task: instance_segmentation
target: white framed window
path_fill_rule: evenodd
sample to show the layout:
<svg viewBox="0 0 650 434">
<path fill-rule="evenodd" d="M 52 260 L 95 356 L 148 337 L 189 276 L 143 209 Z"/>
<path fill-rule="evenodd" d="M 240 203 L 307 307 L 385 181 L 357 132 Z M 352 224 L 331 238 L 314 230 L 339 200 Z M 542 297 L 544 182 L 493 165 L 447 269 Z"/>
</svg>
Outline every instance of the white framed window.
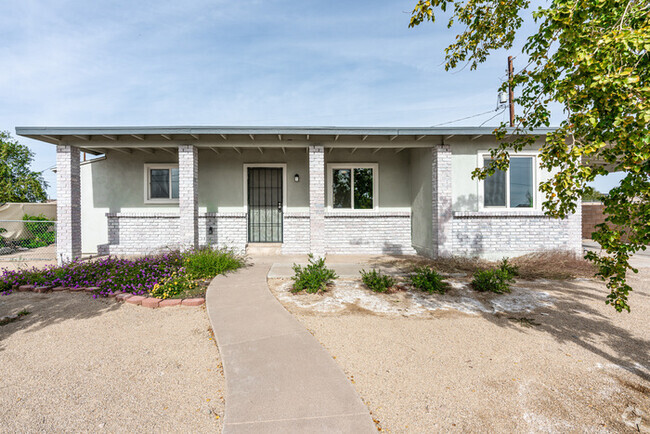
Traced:
<svg viewBox="0 0 650 434">
<path fill-rule="evenodd" d="M 378 207 L 378 164 L 354 163 L 327 164 L 328 200 L 329 208 L 336 210 L 372 210 Z"/>
<path fill-rule="evenodd" d="M 178 203 L 179 197 L 179 173 L 178 164 L 145 164 L 145 184 L 144 188 L 145 192 L 145 203 Z"/>
<path fill-rule="evenodd" d="M 538 198 L 538 169 L 537 154 L 529 153 L 518 153 L 511 156 L 509 168 L 505 171 L 496 170 L 494 174 L 479 182 L 479 207 L 484 210 L 495 209 L 537 210 L 539 207 Z M 492 160 L 489 153 L 479 153 L 479 164 L 483 167 L 487 167 Z"/>
</svg>

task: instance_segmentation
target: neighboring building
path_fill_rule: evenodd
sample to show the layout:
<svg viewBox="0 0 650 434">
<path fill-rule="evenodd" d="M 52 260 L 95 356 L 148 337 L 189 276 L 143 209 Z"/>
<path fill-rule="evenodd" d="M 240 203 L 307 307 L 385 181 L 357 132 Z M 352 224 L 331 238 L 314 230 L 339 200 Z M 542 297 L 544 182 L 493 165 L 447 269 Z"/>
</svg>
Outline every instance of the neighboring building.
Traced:
<svg viewBox="0 0 650 434">
<path fill-rule="evenodd" d="M 532 148 L 513 155 L 509 172 L 500 172 L 483 182 L 472 178 L 471 172 L 489 158 L 488 150 L 496 145 L 493 128 L 345 128 L 323 127 L 18 127 L 17 134 L 57 145 L 58 251 L 62 262 L 86 253 L 137 254 L 168 248 L 208 245 L 226 246 L 242 250 L 252 243 L 272 243 L 288 254 L 379 254 L 468 255 L 495 258 L 551 249 L 581 252 L 581 218 L 579 213 L 561 221 L 543 216 L 538 184 L 551 175 L 539 168 L 538 151 Z M 79 151 L 105 156 L 80 163 Z M 549 130 L 540 130 L 538 145 Z"/>
</svg>

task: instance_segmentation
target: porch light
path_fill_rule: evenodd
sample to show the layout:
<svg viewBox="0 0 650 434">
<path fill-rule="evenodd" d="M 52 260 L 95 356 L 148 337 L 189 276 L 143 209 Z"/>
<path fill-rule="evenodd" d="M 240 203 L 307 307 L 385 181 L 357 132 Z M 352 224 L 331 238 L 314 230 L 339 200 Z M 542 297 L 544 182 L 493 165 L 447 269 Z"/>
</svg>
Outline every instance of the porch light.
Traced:
<svg viewBox="0 0 650 434">
<path fill-rule="evenodd" d="M 299 182 L 300 181 L 300 177 L 299 174 L 295 174 L 294 176 L 294 180 L 295 182 Z"/>
</svg>

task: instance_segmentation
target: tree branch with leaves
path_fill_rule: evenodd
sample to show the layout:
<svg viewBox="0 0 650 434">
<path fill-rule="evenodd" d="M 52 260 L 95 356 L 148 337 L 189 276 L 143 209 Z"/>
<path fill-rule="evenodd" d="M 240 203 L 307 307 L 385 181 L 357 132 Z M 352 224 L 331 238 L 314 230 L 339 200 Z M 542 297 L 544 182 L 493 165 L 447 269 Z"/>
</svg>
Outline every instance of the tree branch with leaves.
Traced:
<svg viewBox="0 0 650 434">
<path fill-rule="evenodd" d="M 509 166 L 509 155 L 535 143 L 534 129 L 550 126 L 550 103 L 558 103 L 563 107 L 565 116 L 557 128 L 547 136 L 540 150 L 540 166 L 554 173 L 550 180 L 541 183 L 540 189 L 546 196 L 543 206 L 546 215 L 562 219 L 575 212 L 580 197 L 595 192 L 588 184 L 598 176 L 621 171 L 625 175 L 621 182 L 602 198 L 606 220 L 591 237 L 601 245 L 604 254 L 588 252 L 586 257 L 597 265 L 597 275 L 605 281 L 610 293 L 605 301 L 618 311 L 629 310 L 628 295 L 632 289 L 626 279 L 628 271 L 639 272 L 630 265 L 629 259 L 634 252 L 647 249 L 650 239 L 650 0 L 553 0 L 532 11 L 535 27 L 534 33 L 527 35 L 523 51 L 528 64 L 500 87 L 504 91 L 510 86 L 519 91 L 514 103 L 523 110 L 515 119 L 515 127 L 509 130 L 504 123 L 496 129 L 498 145 L 491 150 L 493 163 L 473 171 L 473 176 L 482 179 Z M 522 32 L 523 17 L 531 12 L 528 0 L 425 0 L 419 0 L 411 15 L 410 28 L 426 21 L 435 22 L 436 14 L 450 12 L 447 27 L 452 28 L 459 25 L 463 28 L 452 44 L 445 49 L 446 71 L 464 64 L 474 70 L 496 50 L 513 48 L 516 35 Z"/>
<path fill-rule="evenodd" d="M 33 152 L 26 146 L 19 143 L 7 132 L 0 131 L 0 203 L 11 202 L 42 202 L 48 199 L 46 192 L 47 184 L 44 180 L 41 173 L 32 171 L 31 172 L 30 165 L 33 160 L 34 156 Z"/>
</svg>

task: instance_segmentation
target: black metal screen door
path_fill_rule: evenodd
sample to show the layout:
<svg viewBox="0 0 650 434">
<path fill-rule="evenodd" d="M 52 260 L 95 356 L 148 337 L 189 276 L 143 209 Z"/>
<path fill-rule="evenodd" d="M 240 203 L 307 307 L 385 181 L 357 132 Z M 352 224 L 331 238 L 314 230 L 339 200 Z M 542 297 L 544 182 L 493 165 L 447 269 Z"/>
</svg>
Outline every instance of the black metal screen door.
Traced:
<svg viewBox="0 0 650 434">
<path fill-rule="evenodd" d="M 281 243 L 283 238 L 283 226 L 282 209 L 283 201 L 282 168 L 248 168 L 247 176 L 248 198 L 248 241 L 252 243 Z"/>
</svg>

